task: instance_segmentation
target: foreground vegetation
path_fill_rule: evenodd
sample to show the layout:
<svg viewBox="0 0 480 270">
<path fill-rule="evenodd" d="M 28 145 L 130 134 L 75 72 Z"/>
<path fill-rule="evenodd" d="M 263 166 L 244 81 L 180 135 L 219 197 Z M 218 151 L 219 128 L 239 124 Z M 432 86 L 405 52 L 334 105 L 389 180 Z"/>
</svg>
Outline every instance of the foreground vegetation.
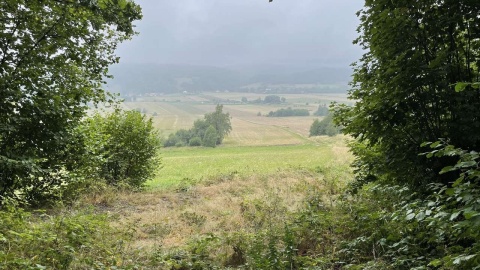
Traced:
<svg viewBox="0 0 480 270">
<path fill-rule="evenodd" d="M 35 212 L 31 214 L 14 208 L 4 212 L 5 227 L 1 230 L 5 249 L 0 250 L 0 258 L 5 268 L 12 269 L 62 268 L 81 269 L 88 266 L 124 269 L 135 267 L 151 269 L 206 269 L 232 267 L 255 269 L 269 269 L 268 262 L 261 254 L 269 250 L 267 243 L 283 246 L 285 229 L 294 231 L 292 222 L 310 199 L 319 200 L 328 205 L 333 205 L 350 174 L 348 167 L 351 159 L 343 137 L 331 138 L 317 138 L 320 146 L 308 145 L 270 147 L 220 148 L 213 149 L 203 148 L 188 149 L 178 148 L 163 154 L 164 165 L 173 168 L 164 172 L 165 177 L 148 183 L 153 189 L 139 193 L 113 188 L 107 185 L 94 186 L 72 206 L 60 212 Z M 191 165 L 199 171 L 186 174 L 194 178 L 172 183 L 169 178 L 170 173 L 185 168 L 193 159 L 206 161 L 205 168 L 214 167 L 217 173 L 202 172 L 201 166 Z M 255 169 L 229 172 L 223 163 L 216 163 L 219 150 L 222 160 L 240 160 L 245 164 L 256 165 Z M 273 156 L 282 154 L 298 163 L 290 167 L 261 157 Z M 39 256 L 37 247 L 42 244 L 46 252 Z M 99 238 L 103 238 L 101 246 L 94 244 Z M 308 155 L 316 147 L 318 155 Z M 178 158 L 186 158 L 187 163 L 179 163 Z M 285 255 L 279 251 L 278 260 Z M 290 256 L 294 256 L 297 251 L 292 250 Z M 14 260 L 8 258 L 23 258 Z"/>
<path fill-rule="evenodd" d="M 466 252 L 461 246 L 471 243 L 478 233 L 476 202 L 478 197 L 469 186 L 460 182 L 451 189 L 444 189 L 440 186 L 432 188 L 438 192 L 424 200 L 417 199 L 419 194 L 406 187 L 369 184 L 354 192 L 356 183 L 348 180 L 352 175 L 348 167 L 352 160 L 342 137 L 316 139 L 326 147 L 317 149 L 325 159 L 318 159 L 310 166 L 278 170 L 274 172 L 260 171 L 252 174 L 236 173 L 214 175 L 180 183 L 170 188 L 153 189 L 139 193 L 100 185 L 93 188 L 72 206 L 48 211 L 27 212 L 17 209 L 5 209 L 2 213 L 2 247 L 0 251 L 1 267 L 8 269 L 83 269 L 87 267 L 127 269 L 327 269 L 407 269 L 429 267 L 445 269 L 474 269 L 477 257 L 476 244 Z M 451 153 L 464 157 L 458 168 L 468 168 L 467 160 L 477 161 L 478 155 L 450 148 L 438 151 L 445 146 L 435 145 L 433 157 Z M 476 169 L 469 169 L 463 177 L 477 175 Z M 188 150 L 174 154 L 189 157 Z M 257 155 L 253 150 L 247 158 Z M 435 247 L 434 252 L 426 247 Z M 202 149 L 208 151 L 220 149 Z"/>
<path fill-rule="evenodd" d="M 151 190 L 139 190 L 159 167 L 156 152 L 159 142 L 151 120 L 137 112 L 119 112 L 86 118 L 86 103 L 108 100 L 100 86 L 109 64 L 117 61 L 112 52 L 118 42 L 133 36 L 132 20 L 141 17 L 139 7 L 130 1 L 61 2 L 57 1 L 34 2 L 10 0 L 0 5 L 6 29 L 0 32 L 2 41 L 13 39 L 1 63 L 0 139 L 0 267 L 6 269 L 370 269 L 480 269 L 480 146 L 479 118 L 480 90 L 478 63 L 480 56 L 480 3 L 476 1 L 416 1 L 405 5 L 402 1 L 370 0 L 360 12 L 359 43 L 367 50 L 356 66 L 351 98 L 357 102 L 351 106 L 340 104 L 333 106 L 334 119 L 349 136 L 348 146 L 353 156 L 349 155 L 342 136 L 308 138 L 288 127 L 275 127 L 299 139 L 288 146 L 247 147 L 214 149 L 192 148 L 164 152 L 165 177 L 148 182 Z M 328 127 L 318 120 L 317 127 Z M 232 108 L 232 116 L 240 114 Z"/>
</svg>

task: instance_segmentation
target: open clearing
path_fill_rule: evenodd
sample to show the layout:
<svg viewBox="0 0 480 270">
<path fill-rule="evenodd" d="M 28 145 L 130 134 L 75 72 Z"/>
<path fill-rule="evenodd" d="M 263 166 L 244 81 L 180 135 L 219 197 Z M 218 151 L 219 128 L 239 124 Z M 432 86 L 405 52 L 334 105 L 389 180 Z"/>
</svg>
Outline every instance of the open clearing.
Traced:
<svg viewBox="0 0 480 270">
<path fill-rule="evenodd" d="M 146 184 L 151 188 L 160 189 L 175 187 L 187 182 L 197 182 L 202 180 L 236 174 L 247 176 L 259 174 L 270 174 L 280 170 L 304 168 L 312 169 L 321 164 L 329 164 L 334 158 L 331 152 L 334 147 L 344 147 L 344 139 L 334 139 L 326 137 L 318 141 L 308 137 L 310 125 L 318 117 L 314 116 L 300 117 L 264 117 L 268 112 L 287 107 L 306 109 L 313 113 L 319 105 L 334 100 L 345 101 L 344 95 L 337 95 L 289 94 L 281 96 L 286 98 L 287 103 L 279 104 L 243 104 L 239 101 L 244 97 L 250 100 L 264 98 L 266 94 L 236 93 L 206 93 L 197 96 L 189 95 L 173 95 L 157 97 L 142 97 L 133 102 L 123 103 L 126 108 L 141 110 L 153 119 L 155 126 L 160 130 L 162 137 L 181 129 L 190 129 L 195 120 L 202 118 L 205 113 L 213 112 L 216 104 L 212 101 L 219 100 L 229 101 L 224 106 L 224 111 L 231 115 L 232 131 L 225 139 L 223 145 L 214 149 L 201 147 L 197 148 L 168 148 L 162 149 L 163 167 L 156 178 Z"/>
</svg>

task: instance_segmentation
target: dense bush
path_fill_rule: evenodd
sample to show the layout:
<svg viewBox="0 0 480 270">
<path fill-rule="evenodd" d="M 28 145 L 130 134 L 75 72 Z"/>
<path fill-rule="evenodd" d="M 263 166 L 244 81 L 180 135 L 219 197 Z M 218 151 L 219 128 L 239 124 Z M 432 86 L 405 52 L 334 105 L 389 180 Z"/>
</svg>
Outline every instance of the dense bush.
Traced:
<svg viewBox="0 0 480 270">
<path fill-rule="evenodd" d="M 73 131 L 78 123 L 87 113 L 89 103 L 107 102 L 111 97 L 103 89 L 103 84 L 110 65 L 119 62 L 114 52 L 119 43 L 130 38 L 135 34 L 133 22 L 141 18 L 141 8 L 132 1 L 92 1 L 88 2 L 44 0 L 46 1 L 0 1 L 0 19 L 1 23 L 0 38 L 2 46 L 0 68 L 0 204 L 7 200 L 39 205 L 56 200 L 62 195 L 58 192 L 66 185 L 77 181 L 71 170 L 76 164 L 70 161 L 75 160 L 76 150 L 81 146 L 71 146 L 78 140 Z"/>
<path fill-rule="evenodd" d="M 190 139 L 189 144 L 189 146 L 201 146 L 202 144 L 202 139 L 199 137 L 192 137 L 194 138 Z"/>
<path fill-rule="evenodd" d="M 324 135 L 333 136 L 339 134 L 341 130 L 341 128 L 335 125 L 333 121 L 333 117 L 332 114 L 330 114 L 326 116 L 320 121 L 317 119 L 315 119 L 310 128 L 310 136 L 317 136 Z"/>
<path fill-rule="evenodd" d="M 457 171 L 459 176 L 454 183 L 449 185 L 439 184 L 429 184 L 431 192 L 428 196 L 416 192 L 405 185 L 401 186 L 386 184 L 371 184 L 364 187 L 359 194 L 344 202 L 342 207 L 344 212 L 356 220 L 355 224 L 350 224 L 348 228 L 353 238 L 343 240 L 342 259 L 353 265 L 364 267 L 382 262 L 394 269 L 426 269 L 427 267 L 445 269 L 476 269 L 480 263 L 480 244 L 480 203 L 478 199 L 480 192 L 479 182 L 480 177 L 478 152 L 467 151 L 456 148 L 450 145 L 443 145 L 439 142 L 432 144 L 433 148 L 432 152 L 426 154 L 429 158 L 438 159 L 447 156 L 458 156 L 458 162 L 444 168 L 441 174 Z"/>
<path fill-rule="evenodd" d="M 116 110 L 115 112 L 102 115 L 98 113 L 84 121 L 81 127 L 82 132 L 84 135 L 84 141 L 88 150 L 83 159 L 83 173 L 88 172 L 92 173 L 86 176 L 91 178 L 96 176 L 106 180 L 108 184 L 116 185 L 123 183 L 127 184 L 133 187 L 140 187 L 150 178 L 154 175 L 159 168 L 160 162 L 158 155 L 160 144 L 158 133 L 152 124 L 152 120 L 147 118 L 137 111 L 124 111 Z"/>
<path fill-rule="evenodd" d="M 309 116 L 310 114 L 308 110 L 306 109 L 292 109 L 291 107 L 285 108 L 287 109 L 282 108 L 276 111 L 270 111 L 267 116 L 268 117 L 281 117 L 300 116 Z"/>
<path fill-rule="evenodd" d="M 409 6 L 400 1 L 377 0 L 366 2 L 364 7 L 359 13 L 360 23 L 359 30 L 360 36 L 355 42 L 366 49 L 363 57 L 354 66 L 354 73 L 350 98 L 356 102 L 352 107 L 340 106 L 337 116 L 346 133 L 372 147 L 388 161 L 381 164 L 371 164 L 379 169 L 375 173 L 377 177 L 384 177 L 399 184 L 407 183 L 415 188 L 422 188 L 433 182 L 448 184 L 452 179 L 446 175 L 439 175 L 438 172 L 450 162 L 449 158 L 443 158 L 433 162 L 417 153 L 424 151 L 420 145 L 426 141 L 435 141 L 441 138 L 447 139 L 453 144 L 464 149 L 480 151 L 480 109 L 480 89 L 467 84 L 464 92 L 454 86 L 459 82 L 478 82 L 479 77 L 478 60 L 480 56 L 480 32 L 471 30 L 480 24 L 480 1 L 416 1 Z"/>
<path fill-rule="evenodd" d="M 381 269 L 387 266 L 394 269 L 478 269 L 480 264 L 479 228 L 480 220 L 480 204 L 478 200 L 480 192 L 478 153 L 480 149 L 480 110 L 480 91 L 478 61 L 480 54 L 480 32 L 471 30 L 480 24 L 480 1 L 416 1 L 407 5 L 400 1 L 376 0 L 366 2 L 364 8 L 358 13 L 361 23 L 359 27 L 360 36 L 355 42 L 367 50 L 359 62 L 354 64 L 354 77 L 349 97 L 357 102 L 351 107 L 344 105 L 336 106 L 336 120 L 344 126 L 344 132 L 357 139 L 351 151 L 357 156 L 354 165 L 357 181 L 351 185 L 360 194 L 353 198 L 348 211 L 358 216 L 357 227 L 351 225 L 353 239 L 344 242 L 342 259 L 352 265 L 354 269 L 372 268 Z"/>
</svg>

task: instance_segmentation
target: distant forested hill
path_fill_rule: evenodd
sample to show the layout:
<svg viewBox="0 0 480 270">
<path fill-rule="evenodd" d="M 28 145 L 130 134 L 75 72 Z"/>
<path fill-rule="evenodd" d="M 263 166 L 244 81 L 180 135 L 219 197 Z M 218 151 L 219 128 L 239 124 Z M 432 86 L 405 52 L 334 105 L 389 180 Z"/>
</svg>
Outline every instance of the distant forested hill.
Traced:
<svg viewBox="0 0 480 270">
<path fill-rule="evenodd" d="M 351 72 L 350 68 L 298 68 L 267 66 L 220 68 L 222 67 L 178 65 L 137 64 L 124 64 L 111 67 L 110 72 L 115 78 L 107 80 L 109 91 L 124 94 L 163 93 L 176 93 L 186 91 L 190 93 L 212 91 L 238 91 L 261 92 L 267 91 L 280 93 L 311 92 L 344 92 L 347 88 L 347 84 L 350 79 Z"/>
</svg>

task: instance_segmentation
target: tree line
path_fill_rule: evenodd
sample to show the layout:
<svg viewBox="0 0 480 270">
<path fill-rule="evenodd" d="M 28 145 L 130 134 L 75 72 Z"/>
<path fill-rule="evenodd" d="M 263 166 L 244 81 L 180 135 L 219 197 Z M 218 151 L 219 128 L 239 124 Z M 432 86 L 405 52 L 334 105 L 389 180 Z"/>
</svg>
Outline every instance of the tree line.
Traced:
<svg viewBox="0 0 480 270">
<path fill-rule="evenodd" d="M 271 111 L 265 116 L 270 117 L 282 117 L 301 116 L 309 116 L 310 114 L 308 110 L 306 109 L 293 109 L 290 107 L 286 108 L 282 108 L 275 111 Z"/>
<path fill-rule="evenodd" d="M 181 129 L 169 135 L 167 139 L 163 142 L 164 147 L 170 147 L 174 146 L 178 147 L 185 146 L 196 146 L 215 147 L 221 144 L 228 133 L 232 130 L 229 113 L 223 113 L 223 105 L 218 104 L 215 109 L 215 112 L 205 114 L 203 119 L 196 120 L 194 123 L 192 128 L 188 130 Z"/>
</svg>

